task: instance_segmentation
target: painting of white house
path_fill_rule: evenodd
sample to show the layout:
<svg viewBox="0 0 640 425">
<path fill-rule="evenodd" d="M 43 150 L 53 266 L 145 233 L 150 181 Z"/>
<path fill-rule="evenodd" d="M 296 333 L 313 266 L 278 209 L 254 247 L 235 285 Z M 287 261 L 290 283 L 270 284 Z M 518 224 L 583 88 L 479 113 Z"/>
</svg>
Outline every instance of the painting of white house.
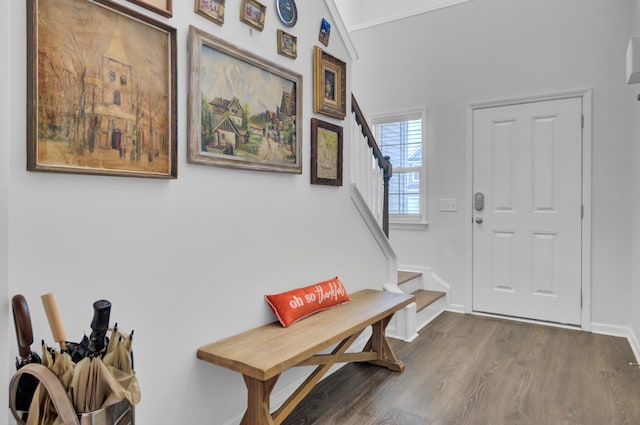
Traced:
<svg viewBox="0 0 640 425">
<path fill-rule="evenodd" d="M 192 85 L 198 92 L 199 101 L 196 106 L 195 94 L 191 93 L 191 107 L 199 109 L 199 134 L 190 134 L 198 138 L 198 156 L 222 160 L 224 166 L 246 166 L 262 169 L 266 166 L 273 165 L 297 171 L 300 161 L 299 135 L 297 130 L 298 106 L 301 77 L 284 75 L 284 70 L 252 56 L 247 56 L 220 44 L 211 44 L 208 39 L 198 45 L 198 70 L 192 69 L 192 84 L 196 79 L 198 84 Z M 192 120 L 198 118 L 192 115 Z"/>
</svg>

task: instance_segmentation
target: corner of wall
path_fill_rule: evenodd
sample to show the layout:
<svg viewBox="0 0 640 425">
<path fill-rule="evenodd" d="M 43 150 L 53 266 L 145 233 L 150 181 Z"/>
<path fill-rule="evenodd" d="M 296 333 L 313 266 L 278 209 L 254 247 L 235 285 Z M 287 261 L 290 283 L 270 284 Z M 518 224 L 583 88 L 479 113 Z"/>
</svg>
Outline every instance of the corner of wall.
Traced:
<svg viewBox="0 0 640 425">
<path fill-rule="evenodd" d="M 9 382 L 10 376 L 9 350 L 14 347 L 9 340 L 10 319 L 9 308 L 8 266 L 9 240 L 9 210 L 8 206 L 9 190 L 9 143 L 1 143 L 0 148 L 0 341 L 5 341 L 5 349 L 0 350 L 0 364 L 5 366 L 0 369 L 0 382 Z M 6 130 L 11 126 L 10 111 L 9 107 L 10 101 L 10 64 L 5 60 L 0 67 L 0 127 Z M 4 58 L 10 58 L 11 35 L 10 6 L 11 2 L 2 2 L 0 9 L 0 55 Z M 0 400 L 8 400 L 8 395 L 7 385 L 1 385 L 0 390 Z"/>
<path fill-rule="evenodd" d="M 339 34 L 350 56 L 351 61 L 355 61 L 359 57 L 354 44 L 352 40 L 348 30 L 334 0 L 325 0 L 326 5 L 332 17 L 334 24 L 334 26 Z"/>
<path fill-rule="evenodd" d="M 632 349 L 637 363 L 640 361 L 640 344 L 637 336 L 633 328 L 629 328 L 629 334 L 627 338 Z"/>
</svg>

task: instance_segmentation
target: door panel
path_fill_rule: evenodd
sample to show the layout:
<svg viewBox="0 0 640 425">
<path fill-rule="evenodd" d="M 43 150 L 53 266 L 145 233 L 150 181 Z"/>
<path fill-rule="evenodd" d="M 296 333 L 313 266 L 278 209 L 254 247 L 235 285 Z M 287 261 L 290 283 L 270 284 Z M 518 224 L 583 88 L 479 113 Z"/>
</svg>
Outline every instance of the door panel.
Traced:
<svg viewBox="0 0 640 425">
<path fill-rule="evenodd" d="M 473 309 L 477 311 L 570 324 L 581 324 L 581 242 L 582 170 L 582 98 L 570 98 L 473 110 L 473 181 L 474 193 L 484 193 L 486 207 L 481 211 L 474 210 L 473 239 Z"/>
</svg>

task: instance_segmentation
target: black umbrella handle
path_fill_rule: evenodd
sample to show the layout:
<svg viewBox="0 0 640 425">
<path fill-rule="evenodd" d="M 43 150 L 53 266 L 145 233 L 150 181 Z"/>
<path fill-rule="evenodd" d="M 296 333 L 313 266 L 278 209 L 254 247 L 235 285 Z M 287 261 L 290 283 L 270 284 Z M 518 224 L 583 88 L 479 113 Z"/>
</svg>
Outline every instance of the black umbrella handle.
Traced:
<svg viewBox="0 0 640 425">
<path fill-rule="evenodd" d="M 105 338 L 109 325 L 111 303 L 106 300 L 98 300 L 93 304 L 94 310 L 94 315 L 91 324 L 92 332 L 89 339 L 89 351 L 94 354 L 101 353 L 105 346 Z"/>
</svg>

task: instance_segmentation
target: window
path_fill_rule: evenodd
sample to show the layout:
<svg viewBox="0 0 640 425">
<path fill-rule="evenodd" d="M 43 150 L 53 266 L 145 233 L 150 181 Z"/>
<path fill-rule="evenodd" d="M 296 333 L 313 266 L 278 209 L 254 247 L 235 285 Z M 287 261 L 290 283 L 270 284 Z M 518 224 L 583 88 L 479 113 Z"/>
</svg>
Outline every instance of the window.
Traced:
<svg viewBox="0 0 640 425">
<path fill-rule="evenodd" d="M 424 122 L 426 114 L 423 110 L 391 116 L 381 117 L 373 120 L 376 139 L 384 156 L 389 156 L 393 168 L 393 172 L 389 187 L 389 209 L 390 223 L 415 223 L 426 224 L 426 181 L 424 163 Z"/>
</svg>

